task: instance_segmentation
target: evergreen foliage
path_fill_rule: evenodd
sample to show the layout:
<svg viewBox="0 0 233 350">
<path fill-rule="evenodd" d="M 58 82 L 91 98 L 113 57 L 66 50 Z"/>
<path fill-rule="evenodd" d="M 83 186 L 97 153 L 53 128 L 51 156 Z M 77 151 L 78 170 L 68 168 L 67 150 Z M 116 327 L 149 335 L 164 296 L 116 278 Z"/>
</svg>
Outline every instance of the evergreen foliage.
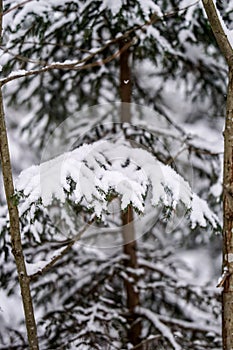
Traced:
<svg viewBox="0 0 233 350">
<path fill-rule="evenodd" d="M 63 179 L 62 199 L 53 192 L 46 204 L 35 186 L 35 178 L 41 172 L 38 166 L 24 171 L 19 179 L 15 200 L 20 206 L 22 239 L 28 269 L 30 273 L 41 349 L 107 349 L 135 349 L 127 337 L 131 316 L 126 304 L 125 281 L 131 280 L 140 294 L 140 305 L 135 311 L 142 322 L 143 329 L 142 336 L 143 349 L 220 349 L 220 300 L 213 283 L 203 286 L 196 283 L 193 271 L 179 254 L 182 246 L 200 247 L 207 241 L 216 239 L 208 231 L 211 225 L 214 230 L 219 229 L 218 221 L 220 192 L 222 149 L 191 133 L 185 123 L 190 123 L 193 128 L 201 123 L 209 131 L 223 113 L 226 84 L 226 67 L 216 45 L 200 4 L 185 8 L 187 1 L 143 0 L 125 1 L 33 0 L 5 15 L 5 28 L 1 62 L 5 77 L 13 71 L 39 68 L 51 63 L 75 60 L 81 61 L 91 54 L 88 68 L 81 70 L 52 70 L 46 73 L 17 80 L 6 85 L 5 95 L 9 111 L 14 114 L 18 132 L 28 141 L 35 153 L 40 153 L 56 126 L 69 117 L 65 134 L 53 134 L 54 147 L 63 142 L 70 154 L 85 154 L 86 150 L 98 148 L 90 160 L 81 159 L 79 166 L 85 168 L 84 181 L 91 174 L 84 194 L 74 197 L 80 180 L 71 169 Z M 118 104 L 112 103 L 119 99 L 119 62 L 116 56 L 121 44 L 131 43 L 132 102 L 149 107 L 145 116 L 145 109 L 132 105 L 132 125 L 120 124 Z M 116 196 L 120 196 L 123 210 L 132 204 L 139 215 L 144 211 L 145 219 L 137 217 L 136 223 L 138 238 L 138 269 L 124 268 L 128 257 L 122 254 L 121 217 L 110 210 L 120 205 Z M 9 239 L 9 223 L 4 205 L 0 213 L 0 256 L 1 286 L 10 297 L 17 295 L 17 279 Z M 0 324 L 0 349 L 26 349 L 26 337 L 23 324 L 10 324 L 3 320 Z M 144 170 L 146 158 L 166 169 L 167 182 L 157 182 L 147 178 L 139 184 L 138 162 Z M 210 204 L 211 210 L 202 212 L 201 220 L 192 220 L 196 213 L 187 203 L 192 203 L 193 193 L 186 181 L 193 175 L 194 188 L 198 195 Z M 177 96 L 186 100 L 191 108 L 181 116 L 176 116 L 167 98 L 169 86 L 174 86 Z M 134 190 L 124 203 L 125 187 L 122 192 L 113 186 L 113 171 L 130 182 Z M 218 5 L 227 23 L 232 17 L 232 4 L 219 1 Z M 174 179 L 188 189 L 186 201 L 176 197 Z M 150 202 L 152 186 L 156 195 L 157 186 L 162 186 L 163 193 L 154 204 Z M 76 238 L 86 222 L 93 223 L 76 243 Z M 104 108 L 86 112 L 85 107 L 108 103 Z M 5 12 L 21 2 L 5 0 Z M 44 267 L 58 255 L 62 257 L 45 272 Z M 112 162 L 113 151 L 121 155 L 120 162 Z M 191 215 L 192 230 L 183 215 Z M 100 182 L 109 170 L 109 183 Z M 92 179 L 99 170 L 98 186 Z M 176 205 L 178 201 L 185 202 L 186 209 Z M 48 159 L 58 155 L 52 148 Z M 212 246 L 212 253 L 215 258 L 219 251 Z M 102 141 L 105 148 L 99 151 L 98 146 Z M 65 255 L 60 253 L 70 244 Z M 160 203 L 160 208 L 150 206 Z M 153 109 L 152 119 L 148 112 Z"/>
</svg>

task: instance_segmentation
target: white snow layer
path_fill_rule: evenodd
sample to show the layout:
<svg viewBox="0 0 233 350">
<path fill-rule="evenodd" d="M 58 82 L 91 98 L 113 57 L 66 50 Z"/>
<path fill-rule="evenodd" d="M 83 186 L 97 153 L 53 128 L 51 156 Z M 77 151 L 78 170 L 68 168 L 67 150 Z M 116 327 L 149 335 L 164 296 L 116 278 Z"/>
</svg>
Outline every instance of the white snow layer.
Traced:
<svg viewBox="0 0 233 350">
<path fill-rule="evenodd" d="M 163 336 L 165 338 L 166 338 L 175 350 L 180 350 L 182 349 L 180 345 L 177 343 L 175 338 L 168 326 L 161 322 L 156 314 L 149 310 L 145 308 L 141 307 L 136 307 L 136 310 L 135 310 L 138 314 L 143 316 L 148 319 Z"/>
<path fill-rule="evenodd" d="M 122 210 L 131 205 L 143 214 L 145 203 L 145 197 L 148 196 L 153 206 L 161 204 L 170 207 L 174 212 L 180 201 L 191 213 L 190 217 L 192 228 L 198 224 L 205 227 L 208 221 L 216 229 L 219 221 L 216 216 L 209 208 L 207 203 L 193 193 L 188 183 L 170 167 L 161 163 L 147 151 L 124 144 L 112 143 L 108 141 L 99 141 L 89 145 L 85 145 L 45 162 L 40 165 L 31 167 L 21 173 L 16 183 L 16 191 L 22 191 L 26 198 L 20 208 L 21 215 L 37 200 L 41 199 L 44 206 L 52 204 L 53 199 L 64 203 L 68 196 L 72 201 L 93 209 L 96 216 L 100 217 L 103 212 L 107 211 L 108 202 L 106 197 L 110 192 L 120 197 Z M 74 187 L 71 191 L 71 181 Z"/>
<path fill-rule="evenodd" d="M 145 16 L 147 16 L 151 13 L 157 13 L 158 16 L 162 17 L 162 13 L 160 7 L 157 5 L 151 0 L 138 0 L 141 8 Z M 103 0 L 101 5 L 100 7 L 100 11 L 101 11 L 107 8 L 110 9 L 110 10 L 114 16 L 119 12 L 124 2 L 123 0 Z"/>
</svg>

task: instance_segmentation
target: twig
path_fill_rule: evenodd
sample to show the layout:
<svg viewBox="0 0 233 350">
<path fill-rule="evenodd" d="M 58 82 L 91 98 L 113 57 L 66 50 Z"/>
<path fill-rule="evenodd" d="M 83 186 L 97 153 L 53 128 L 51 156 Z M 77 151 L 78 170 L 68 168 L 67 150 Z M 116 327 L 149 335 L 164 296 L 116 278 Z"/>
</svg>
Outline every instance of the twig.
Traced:
<svg viewBox="0 0 233 350">
<path fill-rule="evenodd" d="M 20 7 L 23 6 L 28 3 L 32 1 L 33 0 L 27 0 L 23 1 L 23 2 L 12 7 L 0 14 L 0 18 L 1 17 Z"/>
<path fill-rule="evenodd" d="M 219 329 L 214 325 L 213 326 L 206 324 L 202 324 L 195 322 L 189 322 L 184 320 L 173 318 L 168 317 L 164 315 L 157 315 L 158 317 L 163 323 L 173 325 L 186 330 L 190 330 L 194 332 L 200 332 L 204 333 L 213 332 L 218 335 L 222 334 L 221 333 L 221 330 Z"/>
<path fill-rule="evenodd" d="M 160 339 L 162 338 L 161 334 L 157 334 L 159 335 L 156 335 L 152 337 L 150 337 L 150 338 L 143 341 L 139 344 L 138 344 L 132 348 L 131 349 L 131 350 L 144 349 L 144 345 L 148 345 L 149 344 L 155 340 Z"/>
<path fill-rule="evenodd" d="M 44 65 L 48 64 L 48 62 L 44 61 L 34 60 L 18 54 L 15 54 L 8 49 L 3 47 L 4 46 L 0 46 L 0 50 L 1 50 L 5 53 L 7 53 L 16 59 L 27 63 L 32 63 Z"/>
<path fill-rule="evenodd" d="M 46 272 L 59 260 L 66 254 L 81 237 L 86 230 L 94 220 L 94 218 L 89 221 L 88 222 L 80 231 L 58 255 L 53 258 L 50 262 L 41 269 L 35 273 L 31 275 L 29 275 L 30 280 L 34 280 L 38 277 Z"/>
<path fill-rule="evenodd" d="M 132 45 L 132 41 L 130 41 L 125 44 L 121 49 L 116 51 L 113 55 L 107 57 L 106 59 L 87 64 L 85 64 L 81 65 L 81 64 L 86 62 L 93 58 L 96 54 L 100 53 L 105 50 L 108 45 L 105 46 L 83 59 L 79 61 L 76 61 L 72 63 L 60 62 L 56 62 L 44 67 L 28 71 L 17 72 L 17 70 L 14 75 L 13 72 L 7 77 L 2 79 L 0 79 L 0 86 L 2 86 L 11 81 L 24 77 L 35 75 L 56 69 L 73 70 L 81 70 L 99 66 L 103 65 L 111 61 L 117 57 L 119 56 Z"/>
<path fill-rule="evenodd" d="M 108 42 L 101 48 L 88 56 L 87 57 L 72 64 L 68 64 L 64 62 L 59 62 L 50 64 L 41 68 L 28 71 L 25 71 L 24 74 L 14 74 L 0 80 L 0 87 L 11 81 L 17 79 L 28 76 L 36 75 L 42 73 L 55 69 L 62 69 L 79 70 L 86 69 L 103 65 L 111 61 L 122 54 L 126 50 L 133 44 L 133 39 L 129 37 L 138 30 L 142 30 L 149 26 L 172 16 L 180 11 L 184 11 L 193 6 L 197 4 L 199 0 L 192 4 L 185 7 L 181 9 L 167 13 L 160 17 L 157 14 L 157 12 L 153 13 L 150 19 L 141 25 L 136 26 L 126 31 L 124 34 L 117 38 L 115 38 Z M 110 56 L 105 59 L 81 66 L 78 65 L 86 62 L 90 60 L 105 50 L 110 46 L 116 43 L 122 42 L 123 39 L 127 40 L 126 44 L 119 50 Z M 45 62 L 35 61 L 21 55 L 16 55 L 15 54 L 15 58 L 25 62 L 30 62 L 42 64 L 48 64 Z M 26 4 L 33 0 L 27 0 L 23 2 L 6 11 L 4 14 L 6 14 L 14 9 Z M 5 51 L 12 55 L 14 54 L 5 49 Z"/>
</svg>

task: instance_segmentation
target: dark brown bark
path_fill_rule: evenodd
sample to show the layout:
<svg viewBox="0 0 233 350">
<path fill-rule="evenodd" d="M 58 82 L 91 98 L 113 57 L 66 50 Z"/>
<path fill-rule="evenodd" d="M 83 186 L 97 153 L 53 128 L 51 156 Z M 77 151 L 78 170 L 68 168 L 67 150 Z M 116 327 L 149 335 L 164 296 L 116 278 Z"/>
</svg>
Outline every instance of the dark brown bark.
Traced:
<svg viewBox="0 0 233 350">
<path fill-rule="evenodd" d="M 131 72 L 129 63 L 130 55 L 130 49 L 129 47 L 126 51 L 124 48 L 128 43 L 127 41 L 122 41 L 119 46 L 120 54 L 120 96 L 122 104 L 121 105 L 121 122 L 124 123 L 122 122 L 130 123 L 131 121 L 130 105 L 131 99 L 132 89 Z"/>
<path fill-rule="evenodd" d="M 130 64 L 129 65 L 130 53 L 130 48 L 126 50 L 122 50 L 126 43 L 124 41 L 120 43 L 120 49 L 121 53 L 120 58 L 120 95 L 122 104 L 121 105 L 121 123 L 125 122 L 130 123 L 131 119 L 130 107 L 132 88 Z M 128 333 L 128 340 L 134 345 L 140 344 L 141 327 L 141 323 L 134 311 L 135 307 L 140 305 L 138 290 L 136 290 L 137 276 L 132 273 L 127 273 L 131 280 L 125 280 L 125 286 L 127 298 L 127 307 L 129 311 L 129 320 L 131 327 Z M 130 205 L 122 215 L 122 233 L 124 246 L 123 247 L 123 251 L 129 258 L 125 265 L 126 268 L 136 269 L 138 267 L 137 260 L 137 244 L 135 238 L 135 233 L 133 221 L 133 209 Z"/>
<path fill-rule="evenodd" d="M 141 327 L 141 323 L 138 318 L 134 311 L 135 307 L 139 306 L 140 302 L 139 298 L 139 294 L 136 288 L 136 284 L 138 279 L 136 275 L 128 272 L 127 274 L 131 280 L 125 280 L 125 286 L 127 298 L 127 307 L 129 311 L 129 322 L 131 326 L 128 333 L 128 338 L 130 342 L 134 345 L 140 344 Z M 125 263 L 126 268 L 136 269 L 138 267 L 137 260 L 137 246 L 136 242 L 133 221 L 133 210 L 131 206 L 129 206 L 126 212 L 122 214 L 122 233 L 124 245 L 123 247 L 123 251 L 129 258 Z"/>
<path fill-rule="evenodd" d="M 12 250 L 16 264 L 22 299 L 24 309 L 25 319 L 29 344 L 31 350 L 39 350 L 37 335 L 37 332 L 32 301 L 30 289 L 30 279 L 27 274 L 21 242 L 18 208 L 14 200 L 14 190 L 11 166 L 5 122 L 4 117 L 4 113 L 2 97 L 2 93 L 0 89 L 0 154 L 4 185 L 10 220 L 10 230 Z"/>
<path fill-rule="evenodd" d="M 231 46 L 227 37 L 223 29 L 217 13 L 215 5 L 213 1 L 214 0 L 202 0 L 207 16 L 211 26 L 211 28 L 221 51 L 227 62 L 228 66 L 231 66 L 233 63 L 233 52 Z"/>
<path fill-rule="evenodd" d="M 226 350 L 233 350 L 233 265 L 233 50 L 220 21 L 213 0 L 202 0 L 206 12 L 212 29 L 220 49 L 225 58 L 229 68 L 229 77 L 227 95 L 226 116 L 224 136 L 224 164 L 223 187 L 223 266 L 224 275 L 223 283 L 219 285 L 224 287 L 222 295 L 222 327 L 223 349 Z"/>
<path fill-rule="evenodd" d="M 233 349 L 233 335 L 232 337 L 233 329 L 233 69 L 229 68 L 229 76 L 227 100 L 227 106 L 226 121 L 224 135 L 225 144 L 224 149 L 225 149 L 224 156 L 224 173 L 223 206 L 224 216 L 223 239 L 224 243 L 223 250 L 223 268 L 227 269 L 229 274 L 227 279 L 225 280 L 223 294 L 223 320 L 222 324 L 223 344 L 223 350 L 229 350 Z"/>
<path fill-rule="evenodd" d="M 14 199 L 14 189 L 12 171 L 8 142 L 7 131 L 5 123 L 4 109 L 3 104 L 2 92 L 0 86 L 0 156 L 2 168 L 4 186 L 8 208 L 10 223 L 10 230 L 12 249 L 17 269 L 18 276 L 21 292 L 28 338 L 29 346 L 31 350 L 39 350 L 37 332 L 30 289 L 30 280 L 27 274 L 23 252 L 21 242 L 19 218 L 18 209 Z M 0 13 L 2 14 L 3 11 L 2 0 L 0 2 Z M 1 15 L 0 24 L 0 29 L 2 30 L 2 17 Z M 1 30 L 0 36 L 2 39 L 2 32 Z"/>
</svg>

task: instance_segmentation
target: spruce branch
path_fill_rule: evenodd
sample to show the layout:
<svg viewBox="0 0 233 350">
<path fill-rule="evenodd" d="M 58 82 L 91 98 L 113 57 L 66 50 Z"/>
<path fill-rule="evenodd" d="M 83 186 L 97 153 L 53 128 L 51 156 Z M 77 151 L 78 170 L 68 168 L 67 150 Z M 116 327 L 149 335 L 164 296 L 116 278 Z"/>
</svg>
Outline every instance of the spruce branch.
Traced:
<svg viewBox="0 0 233 350">
<path fill-rule="evenodd" d="M 25 70 L 13 72 L 8 76 L 4 78 L 0 79 L 0 86 L 4 85 L 11 81 L 24 77 L 36 75 L 56 69 L 63 70 L 79 70 L 88 69 L 104 65 L 110 62 L 116 58 L 122 55 L 123 52 L 127 51 L 128 48 L 135 43 L 135 36 L 137 31 L 144 31 L 147 27 L 152 25 L 157 22 L 162 21 L 175 15 L 180 11 L 184 11 L 193 6 L 197 4 L 199 0 L 192 4 L 177 10 L 166 13 L 162 16 L 159 16 L 155 11 L 151 16 L 149 20 L 140 25 L 135 26 L 129 29 L 122 35 L 109 41 L 105 44 L 99 49 L 91 53 L 86 57 L 80 60 L 71 63 L 63 62 L 55 62 L 50 64 L 46 62 L 33 60 L 30 59 L 21 55 L 15 54 L 11 52 L 7 49 L 0 45 L 0 49 L 14 57 L 16 59 L 25 62 L 39 64 L 44 66 L 36 69 L 28 70 L 30 71 Z M 97 55 L 102 53 L 109 47 L 114 44 L 118 44 L 123 42 L 125 43 L 122 47 L 113 54 L 109 56 L 102 60 L 98 60 L 91 63 L 87 63 L 88 61 L 93 59 Z M 27 0 L 3 12 L 6 14 L 13 10 L 18 8 L 33 0 Z"/>
</svg>

